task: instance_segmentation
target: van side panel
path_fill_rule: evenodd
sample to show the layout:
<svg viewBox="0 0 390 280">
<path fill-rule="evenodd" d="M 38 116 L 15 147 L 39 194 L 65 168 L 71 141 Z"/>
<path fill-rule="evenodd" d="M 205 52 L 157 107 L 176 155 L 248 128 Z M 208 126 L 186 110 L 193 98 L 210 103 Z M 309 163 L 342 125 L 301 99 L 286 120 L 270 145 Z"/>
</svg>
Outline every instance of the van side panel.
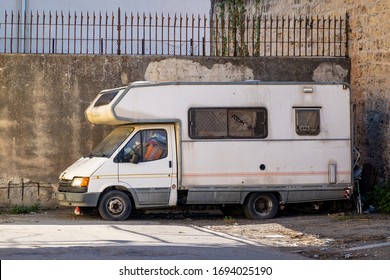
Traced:
<svg viewBox="0 0 390 280">
<path fill-rule="evenodd" d="M 212 198 L 205 198 L 205 194 L 200 194 L 201 187 L 206 188 L 213 186 L 212 193 L 228 192 L 214 201 L 219 201 L 226 195 L 226 202 L 232 200 L 241 198 L 238 190 L 253 191 L 282 191 L 288 189 L 291 193 L 285 202 L 343 198 L 343 189 L 339 186 L 351 184 L 351 156 L 349 152 L 350 140 L 284 141 L 241 141 L 231 141 L 183 142 L 183 163 L 182 186 L 189 188 L 189 199 L 200 200 L 204 199 L 208 201 Z M 336 164 L 336 183 L 329 182 L 329 164 Z M 204 198 L 200 199 L 191 192 L 196 192 Z M 308 193 L 308 189 L 314 192 Z"/>
</svg>

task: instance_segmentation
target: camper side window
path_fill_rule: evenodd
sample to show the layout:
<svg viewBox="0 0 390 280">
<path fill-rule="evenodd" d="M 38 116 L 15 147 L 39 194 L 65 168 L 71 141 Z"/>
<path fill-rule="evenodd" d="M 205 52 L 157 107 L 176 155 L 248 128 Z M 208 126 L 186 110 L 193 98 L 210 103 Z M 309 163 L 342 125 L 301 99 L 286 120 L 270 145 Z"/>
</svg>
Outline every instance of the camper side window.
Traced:
<svg viewBox="0 0 390 280">
<path fill-rule="evenodd" d="M 103 93 L 95 103 L 94 106 L 95 107 L 103 106 L 108 104 L 115 98 L 119 91 L 120 90 L 114 90 L 116 91 L 112 91 L 105 93 Z"/>
<path fill-rule="evenodd" d="M 267 112 L 265 108 L 191 108 L 189 111 L 189 137 L 195 139 L 219 139 L 224 138 L 228 139 L 243 138 L 267 138 Z"/>
<path fill-rule="evenodd" d="M 301 136 L 310 135 L 314 136 L 319 134 L 320 132 L 320 108 L 295 108 L 296 133 Z"/>
<path fill-rule="evenodd" d="M 131 139 L 117 156 L 116 162 L 129 162 L 133 163 L 146 162 L 158 160 L 168 157 L 167 156 L 168 151 L 167 146 L 167 134 L 166 130 L 160 129 L 154 129 L 150 130 L 144 130 L 140 131 L 135 135 Z"/>
</svg>

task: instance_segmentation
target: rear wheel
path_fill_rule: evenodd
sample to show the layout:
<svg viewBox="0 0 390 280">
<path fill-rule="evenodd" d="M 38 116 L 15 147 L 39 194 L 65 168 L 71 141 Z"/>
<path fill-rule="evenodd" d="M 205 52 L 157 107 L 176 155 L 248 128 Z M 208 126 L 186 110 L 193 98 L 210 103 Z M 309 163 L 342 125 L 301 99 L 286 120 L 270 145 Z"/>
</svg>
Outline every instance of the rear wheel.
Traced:
<svg viewBox="0 0 390 280">
<path fill-rule="evenodd" d="M 251 193 L 244 204 L 244 213 L 247 218 L 252 219 L 269 219 L 274 218 L 278 211 L 278 201 L 273 193 Z"/>
<path fill-rule="evenodd" d="M 131 213 L 132 209 L 132 204 L 130 198 L 123 192 L 114 190 L 108 192 L 104 194 L 99 204 L 98 209 L 99 213 L 103 219 L 108 220 L 112 220 L 119 221 L 127 219 Z"/>
</svg>

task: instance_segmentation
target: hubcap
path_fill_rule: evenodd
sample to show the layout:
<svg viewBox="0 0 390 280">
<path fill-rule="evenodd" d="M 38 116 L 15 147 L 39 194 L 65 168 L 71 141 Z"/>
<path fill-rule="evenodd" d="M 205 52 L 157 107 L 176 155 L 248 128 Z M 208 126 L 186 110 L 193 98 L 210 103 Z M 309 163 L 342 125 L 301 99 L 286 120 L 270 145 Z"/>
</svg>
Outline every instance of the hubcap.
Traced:
<svg viewBox="0 0 390 280">
<path fill-rule="evenodd" d="M 117 215 L 122 213 L 124 209 L 124 204 L 122 200 L 118 198 L 112 198 L 108 203 L 108 211 L 113 214 Z"/>
<path fill-rule="evenodd" d="M 269 200 L 265 198 L 260 198 L 256 201 L 255 206 L 255 210 L 259 213 L 263 214 L 267 214 L 270 210 L 272 207 L 272 202 Z"/>
</svg>

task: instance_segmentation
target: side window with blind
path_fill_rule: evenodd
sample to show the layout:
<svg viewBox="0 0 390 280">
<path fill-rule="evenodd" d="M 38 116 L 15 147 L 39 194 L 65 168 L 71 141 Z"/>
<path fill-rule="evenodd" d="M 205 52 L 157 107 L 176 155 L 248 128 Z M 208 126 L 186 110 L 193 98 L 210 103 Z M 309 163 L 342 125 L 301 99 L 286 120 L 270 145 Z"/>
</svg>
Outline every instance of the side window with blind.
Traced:
<svg viewBox="0 0 390 280">
<path fill-rule="evenodd" d="M 195 139 L 216 139 L 255 138 L 267 138 L 267 112 L 265 108 L 259 107 L 254 108 L 191 108 L 189 111 L 189 137 Z"/>
<path fill-rule="evenodd" d="M 320 108 L 300 108 L 296 107 L 295 110 L 296 133 L 301 136 L 307 136 L 305 135 L 313 136 L 318 135 L 320 132 Z"/>
</svg>

